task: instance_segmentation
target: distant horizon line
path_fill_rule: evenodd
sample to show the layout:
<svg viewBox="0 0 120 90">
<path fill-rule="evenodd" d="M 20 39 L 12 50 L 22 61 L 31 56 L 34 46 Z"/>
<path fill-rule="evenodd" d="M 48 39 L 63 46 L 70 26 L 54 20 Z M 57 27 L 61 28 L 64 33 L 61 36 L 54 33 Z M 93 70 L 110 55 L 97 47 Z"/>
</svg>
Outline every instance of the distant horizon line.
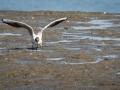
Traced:
<svg viewBox="0 0 120 90">
<path fill-rule="evenodd" d="M 1 10 L 0 8 L 0 11 L 12 11 L 25 12 L 33 12 L 42 11 L 46 11 L 59 12 L 84 12 L 88 13 L 86 12 L 91 13 L 105 13 L 103 12 L 108 13 L 116 13 L 120 14 L 120 12 L 112 12 L 100 11 L 84 11 L 80 10 L 82 11 L 78 10 L 11 10 L 13 9 L 6 10 L 8 9 Z"/>
</svg>

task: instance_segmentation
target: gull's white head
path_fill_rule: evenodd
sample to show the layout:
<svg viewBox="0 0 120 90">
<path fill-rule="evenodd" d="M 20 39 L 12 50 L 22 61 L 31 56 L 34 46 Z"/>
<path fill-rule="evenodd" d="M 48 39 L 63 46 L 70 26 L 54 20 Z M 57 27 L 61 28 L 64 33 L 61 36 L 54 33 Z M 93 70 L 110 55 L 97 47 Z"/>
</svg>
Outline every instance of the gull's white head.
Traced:
<svg viewBox="0 0 120 90">
<path fill-rule="evenodd" d="M 39 41 L 39 37 L 36 37 L 35 40 L 38 44 Z"/>
<path fill-rule="evenodd" d="M 38 37 L 36 37 L 35 40 L 36 43 L 41 45 L 42 47 L 42 39 L 41 39 Z"/>
</svg>

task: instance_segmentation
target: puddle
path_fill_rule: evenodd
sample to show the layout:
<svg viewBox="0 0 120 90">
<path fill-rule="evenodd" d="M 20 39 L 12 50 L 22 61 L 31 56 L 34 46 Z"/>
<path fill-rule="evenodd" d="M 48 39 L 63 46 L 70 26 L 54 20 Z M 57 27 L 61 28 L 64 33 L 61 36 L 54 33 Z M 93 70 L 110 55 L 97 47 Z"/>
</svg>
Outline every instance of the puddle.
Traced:
<svg viewBox="0 0 120 90">
<path fill-rule="evenodd" d="M 54 50 L 45 50 L 37 49 L 38 50 L 36 51 L 36 49 L 33 50 L 32 51 L 32 47 L 30 50 L 26 50 L 29 51 L 34 52 L 54 52 Z"/>
<path fill-rule="evenodd" d="M 57 44 L 58 45 L 60 43 L 65 43 L 74 42 L 71 40 L 59 40 L 61 41 L 49 42 L 45 42 L 46 44 L 51 45 L 56 45 Z"/>
<path fill-rule="evenodd" d="M 104 59 L 102 58 L 97 58 L 97 60 L 93 62 L 69 62 L 63 61 L 59 63 L 62 64 L 67 64 L 74 65 L 87 64 L 96 64 L 102 61 L 104 61 Z M 119 56 L 115 55 L 107 55 L 103 57 L 107 58 L 117 58 Z M 119 73 L 120 75 L 120 72 Z"/>
<path fill-rule="evenodd" d="M 114 58 L 118 58 L 118 55 L 107 55 L 102 57 L 107 58 L 113 59 Z"/>
<path fill-rule="evenodd" d="M 65 48 L 63 49 L 74 50 L 80 50 L 82 48 Z"/>
<path fill-rule="evenodd" d="M 99 51 L 104 51 L 100 48 L 93 48 L 94 50 Z"/>
<path fill-rule="evenodd" d="M 18 60 L 20 61 L 16 61 L 16 63 L 21 64 L 30 64 L 37 63 L 41 63 L 37 61 L 33 61 L 23 60 Z"/>
<path fill-rule="evenodd" d="M 0 16 L 6 16 L 4 14 L 0 14 Z M 1 22 L 2 22 L 2 21 L 1 20 Z"/>
<path fill-rule="evenodd" d="M 120 75 L 120 72 L 116 73 Z"/>
<path fill-rule="evenodd" d="M 0 24 L 2 24 L 2 21 L 0 21 Z"/>
<path fill-rule="evenodd" d="M 91 36 L 81 36 L 81 33 L 69 33 L 65 32 L 64 31 L 63 36 L 68 36 L 68 39 L 78 40 L 79 39 L 87 39 L 98 40 L 102 41 L 100 40 L 113 40 L 120 41 L 120 38 L 115 38 L 105 37 Z M 69 40 L 61 40 L 63 41 L 58 41 L 61 42 L 73 42 Z M 89 31 L 88 33 L 90 33 Z"/>
<path fill-rule="evenodd" d="M 44 42 L 49 45 L 54 45 L 55 43 L 55 45 L 59 43 L 58 41 L 56 42 L 57 41 L 53 42 Z"/>
<path fill-rule="evenodd" d="M 92 20 L 88 22 L 89 24 L 98 25 L 106 26 L 107 27 L 113 25 L 112 21 L 111 23 L 110 20 Z"/>
<path fill-rule="evenodd" d="M 79 62 L 75 63 L 71 62 L 66 62 L 64 61 L 59 63 L 62 64 L 67 64 L 74 65 L 87 64 L 95 64 L 100 62 L 104 60 L 103 59 L 99 59 L 93 62 Z"/>
<path fill-rule="evenodd" d="M 114 24 L 110 21 L 112 20 L 92 20 L 88 22 L 76 22 L 79 24 L 88 24 L 92 25 L 87 27 L 85 26 L 73 26 L 72 29 L 78 29 L 76 30 L 80 29 L 78 30 L 89 29 L 105 29 L 109 27 L 118 26 L 120 26 L 120 25 Z"/>
<path fill-rule="evenodd" d="M 0 47 L 0 50 L 5 50 L 7 48 L 3 47 Z"/>
<path fill-rule="evenodd" d="M 0 47 L 0 55 L 4 55 L 5 51 L 6 53 L 6 48 L 4 47 Z"/>
<path fill-rule="evenodd" d="M 22 36 L 22 34 L 18 34 L 10 33 L 0 33 L 0 36 Z"/>
<path fill-rule="evenodd" d="M 83 39 L 87 39 L 98 40 L 102 41 L 103 40 L 111 40 L 120 41 L 120 38 L 116 38 L 104 37 L 91 36 L 79 36 L 79 38 Z M 78 37 L 77 36 L 77 38 L 78 38 Z"/>
<path fill-rule="evenodd" d="M 62 58 L 46 58 L 46 60 L 52 61 L 56 61 L 64 59 Z"/>
<path fill-rule="evenodd" d="M 56 41 L 58 42 L 67 43 L 72 42 L 74 41 L 68 40 L 59 40 L 61 41 Z"/>
<path fill-rule="evenodd" d="M 61 36 L 67 36 L 72 37 L 78 35 L 76 36 L 81 36 L 83 34 L 88 34 L 92 32 L 90 31 L 80 31 L 75 33 L 73 32 L 74 33 L 63 32 L 63 35 Z"/>
<path fill-rule="evenodd" d="M 114 46 L 120 46 L 120 44 L 114 44 Z"/>
<path fill-rule="evenodd" d="M 89 86 L 77 86 L 77 88 L 85 90 L 98 90 L 98 87 L 96 86 L 91 86 L 93 85 Z"/>
<path fill-rule="evenodd" d="M 38 85 L 21 85 L 23 86 L 19 86 L 11 88 L 7 88 L 4 90 L 53 90 L 55 89 L 44 87 L 46 86 L 40 85 L 42 86 Z"/>
<path fill-rule="evenodd" d="M 35 80 L 33 81 L 38 81 L 44 79 L 50 79 L 56 76 L 56 74 L 49 74 L 51 75 L 42 76 L 44 77 L 34 78 L 30 79 L 31 81 Z"/>
</svg>

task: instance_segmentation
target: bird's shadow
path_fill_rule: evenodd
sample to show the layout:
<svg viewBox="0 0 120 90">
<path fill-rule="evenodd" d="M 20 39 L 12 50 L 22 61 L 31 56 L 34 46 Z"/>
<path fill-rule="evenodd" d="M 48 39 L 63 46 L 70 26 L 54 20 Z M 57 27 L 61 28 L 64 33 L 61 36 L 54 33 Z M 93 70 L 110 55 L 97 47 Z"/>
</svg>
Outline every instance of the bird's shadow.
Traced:
<svg viewBox="0 0 120 90">
<path fill-rule="evenodd" d="M 11 48 L 8 50 L 24 50 L 29 49 L 27 50 L 32 50 L 32 48 Z"/>
<path fill-rule="evenodd" d="M 8 50 L 28 50 L 29 51 L 36 50 L 36 48 L 28 47 L 30 48 L 21 48 L 15 47 L 17 48 L 11 48 Z"/>
<path fill-rule="evenodd" d="M 36 50 L 36 48 L 12 48 L 9 50 Z"/>
</svg>

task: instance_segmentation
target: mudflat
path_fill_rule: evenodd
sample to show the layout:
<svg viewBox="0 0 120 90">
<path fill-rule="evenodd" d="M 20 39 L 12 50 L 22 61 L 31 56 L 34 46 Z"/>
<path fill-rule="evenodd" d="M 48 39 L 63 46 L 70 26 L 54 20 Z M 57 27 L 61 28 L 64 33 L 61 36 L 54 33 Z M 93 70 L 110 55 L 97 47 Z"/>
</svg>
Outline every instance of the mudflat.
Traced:
<svg viewBox="0 0 120 90">
<path fill-rule="evenodd" d="M 26 12 L 20 11 L 0 11 L 0 19 L 6 18 L 7 19 L 11 19 L 21 21 L 33 27 L 35 31 L 35 33 L 39 32 L 41 28 L 53 21 L 60 18 L 64 17 L 68 17 L 67 20 L 54 27 L 44 30 L 43 35 L 43 47 L 39 46 L 37 52 L 36 49 L 32 50 L 31 37 L 26 29 L 20 28 L 15 28 L 5 24 L 0 21 L 0 90 L 119 90 L 120 88 L 120 13 L 113 13 L 91 12 L 79 12 L 71 11 L 67 12 L 45 11 Z"/>
</svg>

